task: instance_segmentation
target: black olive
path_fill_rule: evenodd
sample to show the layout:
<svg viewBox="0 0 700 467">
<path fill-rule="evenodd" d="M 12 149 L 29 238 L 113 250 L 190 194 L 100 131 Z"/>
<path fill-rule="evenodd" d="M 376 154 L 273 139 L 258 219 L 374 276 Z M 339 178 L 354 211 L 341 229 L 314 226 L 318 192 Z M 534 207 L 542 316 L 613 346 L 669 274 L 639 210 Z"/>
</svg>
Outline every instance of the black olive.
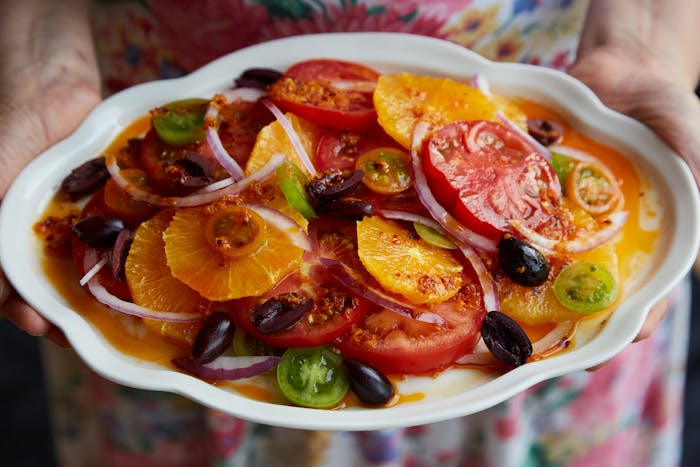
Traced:
<svg viewBox="0 0 700 467">
<path fill-rule="evenodd" d="M 547 119 L 528 119 L 527 124 L 529 134 L 540 143 L 546 146 L 558 143 L 563 139 L 563 128 L 561 124 L 555 120 Z"/>
<path fill-rule="evenodd" d="M 235 332 L 235 327 L 231 318 L 225 313 L 221 311 L 215 311 L 208 316 L 197 335 L 193 344 L 192 353 L 193 359 L 198 363 L 202 364 L 210 362 L 225 352 L 230 346 L 233 340 Z"/>
<path fill-rule="evenodd" d="M 522 365 L 531 355 L 533 350 L 532 345 L 527 335 L 517 323 L 513 319 L 506 315 L 497 311 L 490 311 L 484 318 L 481 329 L 481 335 L 486 345 L 493 355 L 500 361 L 510 366 L 515 367 Z"/>
<path fill-rule="evenodd" d="M 185 151 L 184 156 L 174 161 L 166 161 L 163 165 L 165 173 L 173 184 L 190 188 L 200 188 L 208 185 L 212 182 L 215 170 L 214 164 L 207 158 L 198 153 L 191 151 Z"/>
<path fill-rule="evenodd" d="M 236 87 L 251 87 L 260 89 L 264 89 L 269 85 L 273 83 L 282 77 L 282 74 L 276 70 L 264 68 L 252 68 L 246 70 L 237 78 L 234 81 Z"/>
<path fill-rule="evenodd" d="M 124 229 L 124 224 L 122 220 L 115 216 L 100 214 L 86 216 L 73 225 L 72 230 L 80 242 L 95 248 L 108 247 L 112 246 L 120 232 Z"/>
<path fill-rule="evenodd" d="M 306 312 L 310 310 L 314 303 L 311 298 L 304 297 L 294 292 L 281 294 L 268 300 L 258 307 L 253 313 L 251 317 L 252 322 L 258 331 L 265 334 L 269 334 L 281 331 L 290 327 L 301 319 Z"/>
<path fill-rule="evenodd" d="M 81 197 L 94 192 L 106 183 L 110 176 L 106 166 L 105 160 L 102 156 L 94 159 L 89 160 L 71 171 L 69 175 L 62 181 L 60 191 L 69 194 L 74 201 Z"/>
<path fill-rule="evenodd" d="M 545 257 L 537 249 L 508 233 L 503 235 L 498 243 L 498 258 L 499 264 L 504 273 L 512 280 L 518 284 L 531 287 L 540 285 L 546 281 L 549 275 L 550 270 L 550 266 Z"/>
<path fill-rule="evenodd" d="M 349 381 L 350 387 L 354 394 L 363 402 L 369 404 L 385 404 L 391 400 L 395 394 L 394 386 L 385 375 L 371 365 L 358 360 L 345 358 L 344 363 L 348 370 Z"/>
<path fill-rule="evenodd" d="M 112 270 L 114 277 L 120 280 L 125 280 L 125 264 L 133 238 L 133 232 L 127 229 L 123 229 L 117 236 L 113 246 L 108 257 L 110 266 Z"/>
<path fill-rule="evenodd" d="M 373 215 L 374 209 L 372 205 L 362 200 L 354 198 L 343 198 L 338 200 L 321 204 L 317 207 L 316 212 L 321 215 L 332 217 L 343 217 L 353 219 L 360 219 L 364 217 Z"/>
<path fill-rule="evenodd" d="M 353 193 L 361 182 L 364 175 L 364 171 L 355 171 L 347 176 L 339 171 L 324 173 L 324 174 L 310 181 L 307 187 L 307 192 L 312 203 L 316 206 L 321 204 L 338 200 Z"/>
</svg>

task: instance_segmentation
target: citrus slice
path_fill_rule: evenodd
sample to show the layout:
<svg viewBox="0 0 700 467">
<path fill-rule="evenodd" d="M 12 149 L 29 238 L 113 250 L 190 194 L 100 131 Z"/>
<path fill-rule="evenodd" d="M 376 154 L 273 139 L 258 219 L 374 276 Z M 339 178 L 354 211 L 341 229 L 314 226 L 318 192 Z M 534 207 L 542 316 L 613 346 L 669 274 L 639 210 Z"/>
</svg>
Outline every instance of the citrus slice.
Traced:
<svg viewBox="0 0 700 467">
<path fill-rule="evenodd" d="M 208 309 L 210 302 L 172 276 L 167 265 L 162 235 L 172 218 L 172 212 L 162 211 L 141 224 L 136 231 L 125 265 L 126 280 L 134 302 L 143 307 L 165 312 L 188 313 L 199 310 L 204 314 Z M 191 345 L 201 325 L 200 323 L 176 323 L 158 320 L 144 319 L 143 321 L 146 327 L 178 343 Z"/>
<path fill-rule="evenodd" d="M 526 129 L 527 117 L 517 106 L 501 96 L 493 94 L 487 95 L 474 87 L 449 79 L 415 75 L 408 73 L 380 76 L 373 96 L 379 123 L 389 135 L 405 148 L 410 148 L 411 137 L 416 124 L 423 119 L 437 128 L 451 122 L 465 120 L 485 120 L 498 121 L 496 114 L 499 110 L 518 125 Z"/>
<path fill-rule="evenodd" d="M 591 250 L 552 260 L 552 269 L 548 280 L 540 287 L 526 287 L 518 285 L 506 280 L 499 281 L 498 286 L 501 299 L 501 311 L 522 324 L 533 325 L 571 321 L 577 321 L 581 319 L 581 315 L 564 307 L 555 296 L 552 286 L 555 277 L 565 265 L 580 262 L 598 264 L 610 271 L 615 280 L 619 283 L 618 258 L 614 241 L 609 241 Z M 590 229 L 596 228 L 597 224 L 595 220 L 581 208 L 575 207 L 571 202 L 564 202 L 571 214 L 573 226 L 579 231 L 578 236 Z"/>
<path fill-rule="evenodd" d="M 218 209 L 196 208 L 178 210 L 163 236 L 167 261 L 171 274 L 213 302 L 251 296 L 258 296 L 268 291 L 282 278 L 300 265 L 303 250 L 293 244 L 286 233 L 269 224 L 251 210 L 240 206 L 225 206 Z"/>
<path fill-rule="evenodd" d="M 274 121 L 260 130 L 245 168 L 246 175 L 251 174 L 265 165 L 273 155 L 281 153 L 287 155 L 287 160 L 292 162 L 303 171 L 304 165 L 283 127 L 279 121 Z M 288 112 L 286 116 L 299 137 L 302 146 L 313 161 L 316 147 L 320 137 L 320 130 L 317 126 Z"/>
<path fill-rule="evenodd" d="M 448 251 L 428 243 L 412 234 L 409 230 L 392 221 L 373 216 L 357 222 L 358 255 L 368 272 L 388 291 L 400 294 L 410 301 L 417 304 L 443 302 L 456 294 L 462 284 L 462 266 Z"/>
</svg>

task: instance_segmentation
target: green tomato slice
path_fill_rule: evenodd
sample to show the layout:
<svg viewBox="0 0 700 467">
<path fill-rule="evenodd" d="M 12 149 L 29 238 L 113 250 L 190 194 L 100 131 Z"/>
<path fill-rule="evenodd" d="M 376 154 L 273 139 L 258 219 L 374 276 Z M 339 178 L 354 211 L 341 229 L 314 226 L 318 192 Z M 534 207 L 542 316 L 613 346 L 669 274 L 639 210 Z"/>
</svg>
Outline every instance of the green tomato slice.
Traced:
<svg viewBox="0 0 700 467">
<path fill-rule="evenodd" d="M 275 348 L 259 341 L 247 333 L 240 327 L 236 327 L 233 340 L 233 350 L 235 355 L 240 356 L 280 355 Z"/>
<path fill-rule="evenodd" d="M 551 162 L 552 166 L 560 181 L 560 183 L 563 187 L 565 185 L 567 178 L 569 174 L 574 168 L 577 162 L 576 160 L 568 156 L 552 151 L 551 153 L 552 157 Z"/>
<path fill-rule="evenodd" d="M 208 102 L 206 99 L 193 98 L 171 102 L 162 107 L 157 108 L 152 111 L 152 123 L 157 133 L 161 140 L 170 145 L 179 146 L 199 140 L 204 139 L 204 133 L 203 124 Z"/>
<path fill-rule="evenodd" d="M 314 408 L 327 408 L 336 405 L 343 399 L 349 388 L 349 379 L 344 365 L 342 356 L 328 346 L 320 346 L 318 347 L 290 348 L 285 351 L 277 368 L 277 380 L 282 393 L 293 403 L 302 406 Z"/>
<path fill-rule="evenodd" d="M 420 238 L 431 244 L 444 249 L 456 249 L 457 247 L 451 240 L 432 228 L 418 222 L 414 222 L 413 225 L 416 232 Z"/>
<path fill-rule="evenodd" d="M 555 279 L 553 285 L 553 290 L 556 297 L 563 306 L 575 312 L 589 314 L 602 310 L 610 305 L 618 298 L 619 292 L 618 282 L 609 270 L 603 266 L 596 264 L 584 262 L 578 262 L 570 265 L 561 270 Z"/>
<path fill-rule="evenodd" d="M 292 207 L 303 215 L 307 219 L 312 219 L 316 217 L 316 213 L 310 203 L 308 193 L 306 189 L 308 182 L 308 177 L 292 162 L 286 161 L 277 168 L 276 172 L 278 183 L 285 197 Z"/>
</svg>

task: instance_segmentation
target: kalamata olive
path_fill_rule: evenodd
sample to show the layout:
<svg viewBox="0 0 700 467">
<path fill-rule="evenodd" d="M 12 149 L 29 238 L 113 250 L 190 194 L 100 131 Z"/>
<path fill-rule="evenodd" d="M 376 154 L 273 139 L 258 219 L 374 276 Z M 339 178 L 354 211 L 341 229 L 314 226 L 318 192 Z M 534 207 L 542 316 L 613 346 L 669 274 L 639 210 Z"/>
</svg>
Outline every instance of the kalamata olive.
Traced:
<svg viewBox="0 0 700 467">
<path fill-rule="evenodd" d="M 166 161 L 164 164 L 164 171 L 173 184 L 190 188 L 200 188 L 209 185 L 212 181 L 215 170 L 214 165 L 211 160 L 196 152 L 190 151 L 185 151 L 183 157 L 173 161 Z"/>
<path fill-rule="evenodd" d="M 344 363 L 348 370 L 349 381 L 350 387 L 354 394 L 363 402 L 367 404 L 385 404 L 391 400 L 395 394 L 395 390 L 393 385 L 385 375 L 372 366 L 359 360 L 345 358 Z"/>
<path fill-rule="evenodd" d="M 549 119 L 528 119 L 527 124 L 529 134 L 539 142 L 544 145 L 547 146 L 558 143 L 563 139 L 563 126 L 558 121 Z"/>
<path fill-rule="evenodd" d="M 334 201 L 320 204 L 316 209 L 317 214 L 333 217 L 343 217 L 353 219 L 360 219 L 364 217 L 373 215 L 374 209 L 372 205 L 362 200 L 354 198 L 344 198 Z"/>
<path fill-rule="evenodd" d="M 252 68 L 244 71 L 239 77 L 234 80 L 236 87 L 250 87 L 264 89 L 269 85 L 273 83 L 282 77 L 282 73 L 274 69 L 260 68 Z"/>
<path fill-rule="evenodd" d="M 518 284 L 525 286 L 532 287 L 540 285 L 546 281 L 549 275 L 550 270 L 550 266 L 546 259 L 539 250 L 508 233 L 505 233 L 498 242 L 498 258 L 499 264 L 504 273 L 512 280 Z"/>
<path fill-rule="evenodd" d="M 500 361 L 510 366 L 515 367 L 522 365 L 531 356 L 533 348 L 531 343 L 528 337 L 521 327 L 510 317 L 498 311 L 490 311 L 483 319 L 481 330 L 481 335 L 486 345 L 493 355 Z"/>
<path fill-rule="evenodd" d="M 278 295 L 268 300 L 258 307 L 252 314 L 251 319 L 256 329 L 262 333 L 269 334 L 281 331 L 290 327 L 302 318 L 306 312 L 310 310 L 314 303 L 312 299 L 293 292 Z"/>
<path fill-rule="evenodd" d="M 87 216 L 79 220 L 73 225 L 72 230 L 80 242 L 92 247 L 98 248 L 111 246 L 114 242 L 119 234 L 124 228 L 124 224 L 122 220 L 116 216 L 104 214 L 96 214 Z"/>
<path fill-rule="evenodd" d="M 364 175 L 364 171 L 355 171 L 348 176 L 339 171 L 325 173 L 319 177 L 312 180 L 308 183 L 307 190 L 310 200 L 315 206 L 320 204 L 337 200 L 354 192 L 361 182 Z"/>
<path fill-rule="evenodd" d="M 108 257 L 110 266 L 114 277 L 121 280 L 125 280 L 125 264 L 133 238 L 133 232 L 127 229 L 123 229 L 117 236 Z"/>
<path fill-rule="evenodd" d="M 207 363 L 215 359 L 226 351 L 232 344 L 235 332 L 235 326 L 233 321 L 225 312 L 219 311 L 215 311 L 207 317 L 202 327 L 195 338 L 192 350 L 192 357 L 198 363 L 202 364 Z"/>
<path fill-rule="evenodd" d="M 99 157 L 94 159 L 89 160 L 71 171 L 69 175 L 62 181 L 60 191 L 69 194 L 73 200 L 94 192 L 106 183 L 110 176 L 103 157 Z"/>
</svg>

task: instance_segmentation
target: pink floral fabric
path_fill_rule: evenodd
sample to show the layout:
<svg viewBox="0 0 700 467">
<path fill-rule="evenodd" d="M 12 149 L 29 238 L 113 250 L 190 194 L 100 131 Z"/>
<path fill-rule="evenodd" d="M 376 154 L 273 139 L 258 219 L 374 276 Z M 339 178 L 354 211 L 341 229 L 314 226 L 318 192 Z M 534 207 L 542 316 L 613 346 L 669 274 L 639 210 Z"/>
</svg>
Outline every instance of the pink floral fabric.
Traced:
<svg viewBox="0 0 700 467">
<path fill-rule="evenodd" d="M 44 352 L 49 383 L 57 454 L 61 466 L 169 467 L 258 466 L 402 466 L 407 467 L 440 466 L 670 466 L 679 463 L 682 398 L 689 312 L 689 286 L 678 289 L 672 311 L 652 338 L 630 347 L 597 372 L 578 372 L 541 383 L 492 409 L 470 416 L 429 425 L 370 432 L 330 432 L 297 430 L 261 425 L 234 418 L 173 395 L 127 388 L 110 383 L 88 370 L 69 350 Z M 494 60 L 515 61 L 565 69 L 574 61 L 577 39 L 588 2 L 571 0 L 457 0 L 429 1 L 407 0 L 121 0 L 102 1 L 96 6 L 96 37 L 107 94 L 141 82 L 183 75 L 224 54 L 257 42 L 299 34 L 341 31 L 398 31 L 441 38 L 460 44 Z"/>
</svg>

